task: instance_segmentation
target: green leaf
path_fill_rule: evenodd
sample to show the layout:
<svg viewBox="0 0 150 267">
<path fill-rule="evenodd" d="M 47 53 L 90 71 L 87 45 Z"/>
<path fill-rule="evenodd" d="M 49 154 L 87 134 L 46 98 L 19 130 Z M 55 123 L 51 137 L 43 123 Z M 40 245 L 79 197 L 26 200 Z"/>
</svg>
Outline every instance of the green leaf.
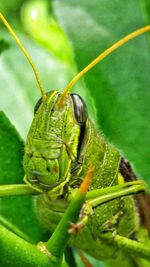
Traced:
<svg viewBox="0 0 150 267">
<path fill-rule="evenodd" d="M 7 13 L 7 18 L 9 17 L 13 22 L 16 18 L 16 16 L 12 16 L 12 13 L 16 15 L 16 14 L 19 9 L 21 5 L 24 1 L 25 0 L 10 0 L 12 1 L 6 0 L 1 0 L 0 3 L 0 9 L 2 13 L 6 15 Z"/>
<path fill-rule="evenodd" d="M 23 25 L 27 33 L 28 32 L 42 47 L 51 52 L 59 58 L 71 65 L 72 63 L 72 51 L 66 35 L 63 31 L 62 29 L 56 21 L 49 7 L 50 3 L 50 1 L 44 0 L 38 0 L 34 1 L 34 0 L 29 2 L 29 1 L 24 3 L 23 7 L 21 9 L 21 16 Z"/>
<path fill-rule="evenodd" d="M 125 156 L 133 163 L 137 173 L 149 183 L 150 163 L 149 151 L 150 145 L 150 112 L 149 108 L 150 98 L 150 93 L 149 89 L 150 83 L 150 77 L 149 73 L 150 65 L 150 45 L 149 41 L 150 33 L 146 33 L 125 45 L 119 49 L 99 64 L 87 74 L 85 75 L 84 80 L 87 87 L 92 96 L 96 107 L 98 124 L 109 140 L 120 148 Z M 63 26 L 69 37 L 74 49 L 76 62 L 79 70 L 83 68 L 93 60 L 98 54 L 129 33 L 147 24 L 147 15 L 146 4 L 144 8 L 144 1 L 128 0 L 126 2 L 117 0 L 113 1 L 105 0 L 107 1 L 97 0 L 92 1 L 88 0 L 78 1 L 68 0 L 55 0 L 54 5 L 56 14 L 60 22 Z"/>
<path fill-rule="evenodd" d="M 8 42 L 3 39 L 0 39 L 0 54 L 4 51 L 8 49 L 9 47 L 9 46 Z"/>
<path fill-rule="evenodd" d="M 0 126 L 1 124 L 0 131 L 0 172 L 1 182 L 7 184 L 17 183 L 21 183 L 22 182 L 22 178 L 24 173 L 21 162 L 22 161 L 24 145 L 22 140 L 13 126 L 9 121 L 3 112 L 1 110 L 0 115 Z"/>
<path fill-rule="evenodd" d="M 34 210 L 34 203 L 35 197 L 27 196 L 19 196 L 15 197 L 8 197 L 0 199 L 0 222 L 9 229 L 24 237 L 25 239 L 29 239 L 35 242 L 39 241 L 40 239 L 44 237 L 46 233 L 39 224 Z M 0 112 L 0 126 L 1 124 L 0 131 L 0 183 L 4 184 L 23 183 L 23 179 L 24 173 L 22 165 L 23 149 L 24 149 L 23 142 L 15 129 L 4 114 L 3 112 Z"/>
</svg>

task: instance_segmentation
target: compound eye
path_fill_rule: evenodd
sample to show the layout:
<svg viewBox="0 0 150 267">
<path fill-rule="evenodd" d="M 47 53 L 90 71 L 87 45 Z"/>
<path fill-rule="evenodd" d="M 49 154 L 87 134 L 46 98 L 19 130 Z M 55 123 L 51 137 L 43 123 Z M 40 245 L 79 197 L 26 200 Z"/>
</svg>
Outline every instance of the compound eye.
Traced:
<svg viewBox="0 0 150 267">
<path fill-rule="evenodd" d="M 40 106 L 42 102 L 42 96 L 37 102 L 34 108 L 34 116 Z"/>
<path fill-rule="evenodd" d="M 42 96 L 37 102 L 34 108 L 34 116 L 35 114 L 39 108 L 42 103 Z M 51 95 L 54 91 L 50 90 L 52 91 L 47 92 L 46 94 L 47 96 Z"/>
<path fill-rule="evenodd" d="M 87 110 L 86 105 L 82 98 L 77 94 L 70 94 L 74 105 L 74 111 L 75 117 L 77 121 L 81 126 L 85 124 L 87 117 Z"/>
</svg>

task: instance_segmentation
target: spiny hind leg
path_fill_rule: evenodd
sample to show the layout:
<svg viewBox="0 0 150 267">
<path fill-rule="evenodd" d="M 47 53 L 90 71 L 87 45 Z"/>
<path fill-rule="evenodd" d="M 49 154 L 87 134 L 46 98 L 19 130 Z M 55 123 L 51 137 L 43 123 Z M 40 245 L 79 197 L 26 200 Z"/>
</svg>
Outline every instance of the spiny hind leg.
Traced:
<svg viewBox="0 0 150 267">
<path fill-rule="evenodd" d="M 133 256 L 134 256 L 145 259 L 148 261 L 150 261 L 150 246 L 146 245 L 147 244 L 142 243 L 137 240 L 130 239 L 126 237 L 118 235 L 119 234 L 113 234 L 109 232 L 109 233 L 104 234 L 102 235 L 102 239 L 107 240 L 107 242 L 111 244 L 115 244 L 117 247 Z"/>
<path fill-rule="evenodd" d="M 87 195 L 85 204 L 84 204 L 82 209 L 81 209 L 79 221 L 75 224 L 72 224 L 71 222 L 71 226 L 69 230 L 70 233 L 74 232 L 78 232 L 82 229 L 81 228 L 85 226 L 87 222 L 89 217 L 92 213 L 93 211 L 92 209 L 100 205 L 108 202 L 109 201 L 122 197 L 145 191 L 146 187 L 146 184 L 142 181 L 136 180 L 138 181 L 134 181 L 110 187 L 99 189 L 93 190 L 88 192 Z"/>
</svg>

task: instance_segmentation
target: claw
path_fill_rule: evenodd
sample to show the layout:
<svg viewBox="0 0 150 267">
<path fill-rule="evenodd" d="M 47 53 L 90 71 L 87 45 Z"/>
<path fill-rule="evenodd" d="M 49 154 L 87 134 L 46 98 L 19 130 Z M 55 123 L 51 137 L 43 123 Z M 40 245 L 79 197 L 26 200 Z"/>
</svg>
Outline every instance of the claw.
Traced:
<svg viewBox="0 0 150 267">
<path fill-rule="evenodd" d="M 71 226 L 68 231 L 69 234 L 72 234 L 77 233 L 75 234 L 79 233 L 84 226 L 84 225 L 82 221 L 81 222 L 75 223 L 70 222 L 70 226 Z"/>
</svg>

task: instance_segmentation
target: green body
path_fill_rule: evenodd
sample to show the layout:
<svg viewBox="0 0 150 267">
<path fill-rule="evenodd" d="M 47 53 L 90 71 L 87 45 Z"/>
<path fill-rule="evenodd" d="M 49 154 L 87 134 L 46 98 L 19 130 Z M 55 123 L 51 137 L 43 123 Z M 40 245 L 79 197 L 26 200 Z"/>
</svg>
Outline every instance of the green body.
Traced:
<svg viewBox="0 0 150 267">
<path fill-rule="evenodd" d="M 83 128 L 77 121 L 71 95 L 67 95 L 60 106 L 57 105 L 59 97 L 58 92 L 54 91 L 48 95 L 47 99 L 39 105 L 29 132 L 25 146 L 24 167 L 26 174 L 25 181 L 42 192 L 37 198 L 36 203 L 36 208 L 38 216 L 42 224 L 52 233 L 58 223 L 76 190 L 85 176 L 90 166 L 94 166 L 94 172 L 90 186 L 90 190 L 105 188 L 118 184 L 118 171 L 120 160 L 120 153 L 115 147 L 108 143 L 100 132 L 96 130 L 92 122 L 87 118 Z M 140 221 L 133 197 L 125 196 L 94 207 L 86 225 L 78 234 L 71 236 L 70 245 L 78 248 L 113 267 L 125 266 L 132 267 L 143 267 L 150 266 L 150 263 L 144 260 L 138 260 L 129 253 L 125 252 L 117 247 L 113 242 L 112 238 L 104 238 L 110 233 L 118 234 L 132 239 L 140 234 Z"/>
</svg>

